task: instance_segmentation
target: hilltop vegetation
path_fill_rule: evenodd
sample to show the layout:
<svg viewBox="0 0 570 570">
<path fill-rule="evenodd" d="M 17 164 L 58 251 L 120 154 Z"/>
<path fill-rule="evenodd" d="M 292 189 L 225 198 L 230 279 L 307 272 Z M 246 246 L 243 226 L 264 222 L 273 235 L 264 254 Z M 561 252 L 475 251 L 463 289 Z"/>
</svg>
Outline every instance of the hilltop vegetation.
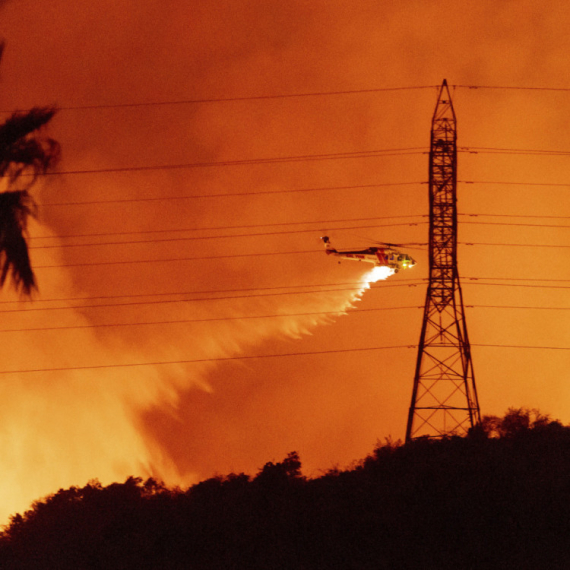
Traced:
<svg viewBox="0 0 570 570">
<path fill-rule="evenodd" d="M 241 473 L 212 478 L 185 490 L 167 488 L 157 481 L 134 478 L 104 487 L 96 482 L 60 491 L 36 503 L 24 515 L 15 515 L 0 537 L 0 567 L 4 569 L 188 569 L 341 570 L 416 569 L 568 568 L 570 549 L 570 428 L 530 410 L 512 409 L 503 418 L 489 417 L 466 438 L 452 437 L 440 441 L 420 440 L 404 445 L 387 441 L 352 469 L 333 470 L 314 480 L 303 477 L 299 457 L 293 452 L 280 463 L 267 463 L 254 478 Z"/>
</svg>

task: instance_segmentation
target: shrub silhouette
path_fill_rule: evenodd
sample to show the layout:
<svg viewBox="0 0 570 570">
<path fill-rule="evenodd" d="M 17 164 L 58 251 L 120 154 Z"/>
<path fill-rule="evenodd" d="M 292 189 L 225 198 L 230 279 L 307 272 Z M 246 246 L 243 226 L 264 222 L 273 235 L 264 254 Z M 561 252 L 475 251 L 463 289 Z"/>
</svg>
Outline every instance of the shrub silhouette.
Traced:
<svg viewBox="0 0 570 570">
<path fill-rule="evenodd" d="M 145 568 L 206 570 L 225 569 L 345 569 L 548 568 L 567 568 L 570 550 L 570 428 L 533 410 L 511 408 L 503 418 L 490 418 L 479 431 L 465 438 L 452 437 L 441 440 L 418 440 L 406 445 L 388 440 L 351 469 L 333 469 L 314 480 L 303 477 L 299 456 L 293 452 L 280 462 L 267 462 L 253 478 L 242 473 L 211 478 L 185 490 L 170 489 L 158 481 L 132 477 L 121 483 L 104 486 L 94 480 L 82 488 L 63 489 L 37 502 L 24 514 L 15 515 L 0 536 L 0 568 L 5 569 L 86 569 Z"/>
</svg>

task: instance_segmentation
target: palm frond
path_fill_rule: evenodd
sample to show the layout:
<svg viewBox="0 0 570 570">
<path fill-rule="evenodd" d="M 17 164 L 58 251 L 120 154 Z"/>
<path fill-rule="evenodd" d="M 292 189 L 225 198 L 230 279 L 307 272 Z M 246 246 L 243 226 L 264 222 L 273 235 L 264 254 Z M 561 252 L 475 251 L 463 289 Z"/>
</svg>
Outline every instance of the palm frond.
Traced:
<svg viewBox="0 0 570 570">
<path fill-rule="evenodd" d="M 36 217 L 36 204 L 28 191 L 39 176 L 55 165 L 60 156 L 60 146 L 56 141 L 42 134 L 41 130 L 54 116 L 56 109 L 51 107 L 36 107 L 28 111 L 13 113 L 4 123 L 0 124 L 0 178 L 7 179 L 8 191 L 0 193 L 0 289 L 9 275 L 17 289 L 28 295 L 37 287 L 29 256 L 27 241 L 27 224 L 29 216 Z M 0 61 L 6 44 L 0 39 Z M 18 185 L 14 191 L 16 181 Z"/>
<path fill-rule="evenodd" d="M 57 162 L 60 156 L 60 148 L 58 142 L 48 137 L 42 136 L 37 132 L 52 119 L 56 110 L 50 107 L 37 107 L 25 112 L 14 112 L 0 127 L 0 176 L 9 178 L 10 183 L 13 183 L 23 175 L 31 176 L 24 188 L 29 189 L 39 175 L 43 174 Z"/>
<path fill-rule="evenodd" d="M 25 189 L 21 191 L 11 191 L 0 193 L 0 287 L 4 285 L 6 278 L 10 275 L 17 289 L 28 295 L 36 288 L 35 277 L 31 265 L 26 238 L 28 216 L 36 217 L 36 205 L 33 199 Z"/>
</svg>

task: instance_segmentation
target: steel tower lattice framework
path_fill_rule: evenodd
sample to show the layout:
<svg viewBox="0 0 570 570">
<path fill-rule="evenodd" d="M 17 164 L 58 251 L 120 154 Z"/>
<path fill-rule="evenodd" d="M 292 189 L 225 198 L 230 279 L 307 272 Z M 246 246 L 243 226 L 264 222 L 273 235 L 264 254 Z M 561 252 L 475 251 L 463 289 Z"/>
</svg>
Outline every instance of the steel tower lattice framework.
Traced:
<svg viewBox="0 0 570 570">
<path fill-rule="evenodd" d="M 465 435 L 468 429 L 481 421 L 457 264 L 457 208 L 456 204 L 457 168 L 456 119 L 448 87 L 445 79 L 441 87 L 432 122 L 429 167 L 430 224 L 429 231 L 429 279 L 418 351 L 412 397 L 407 424 L 406 441 L 422 437 L 439 438 L 452 434 Z"/>
</svg>

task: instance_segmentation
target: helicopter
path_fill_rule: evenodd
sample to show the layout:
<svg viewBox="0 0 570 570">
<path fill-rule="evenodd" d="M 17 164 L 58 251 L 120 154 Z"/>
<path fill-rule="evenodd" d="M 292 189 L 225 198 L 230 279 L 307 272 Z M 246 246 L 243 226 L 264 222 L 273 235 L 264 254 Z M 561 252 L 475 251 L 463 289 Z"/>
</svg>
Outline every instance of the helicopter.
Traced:
<svg viewBox="0 0 570 570">
<path fill-rule="evenodd" d="M 333 248 L 331 244 L 328 236 L 323 236 L 322 239 L 325 245 L 326 255 L 334 255 L 342 258 L 371 263 L 379 267 L 389 267 L 396 273 L 401 269 L 405 269 L 413 267 L 416 263 L 408 254 L 402 253 L 395 249 L 392 244 L 385 244 L 381 247 L 373 246 L 363 250 L 357 250 L 339 251 Z"/>
</svg>

